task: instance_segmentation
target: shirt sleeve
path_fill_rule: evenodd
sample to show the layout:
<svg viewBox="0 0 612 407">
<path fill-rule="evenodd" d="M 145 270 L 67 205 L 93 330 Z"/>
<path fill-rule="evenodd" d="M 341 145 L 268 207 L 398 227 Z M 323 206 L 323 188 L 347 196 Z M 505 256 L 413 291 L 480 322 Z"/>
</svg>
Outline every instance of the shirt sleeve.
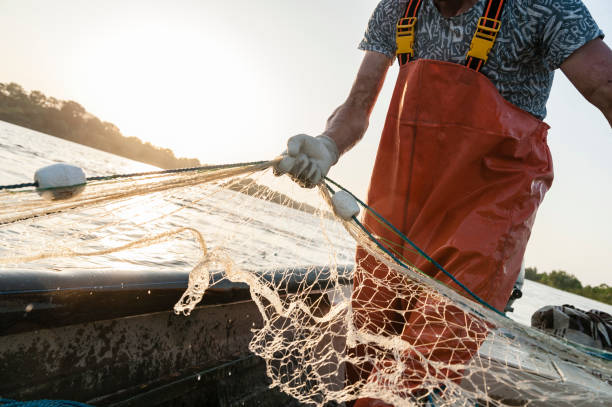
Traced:
<svg viewBox="0 0 612 407">
<path fill-rule="evenodd" d="M 396 46 L 395 37 L 395 24 L 390 14 L 393 6 L 393 1 L 383 0 L 378 5 L 374 11 L 370 19 L 363 39 L 357 48 L 366 51 L 373 51 L 381 53 L 385 55 L 391 59 L 395 57 Z"/>
<path fill-rule="evenodd" d="M 545 66 L 552 71 L 558 69 L 565 60 L 575 51 L 590 41 L 597 38 L 603 38 L 603 34 L 588 10 L 581 0 L 558 0 L 554 2 L 547 0 L 536 0 L 533 7 L 542 17 L 541 43 Z"/>
</svg>

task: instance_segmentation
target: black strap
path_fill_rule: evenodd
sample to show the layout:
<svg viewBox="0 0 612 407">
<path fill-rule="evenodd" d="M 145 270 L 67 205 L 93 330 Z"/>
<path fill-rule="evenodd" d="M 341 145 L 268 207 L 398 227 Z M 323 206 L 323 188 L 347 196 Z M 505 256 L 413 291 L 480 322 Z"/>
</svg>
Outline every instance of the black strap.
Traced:
<svg viewBox="0 0 612 407">
<path fill-rule="evenodd" d="M 409 0 L 407 4 L 406 9 L 402 17 L 398 23 L 398 25 L 405 19 L 412 18 L 416 18 L 420 9 L 421 3 L 422 5 L 423 0 Z M 407 53 L 397 54 L 399 64 L 403 65 L 410 61 L 411 55 Z M 399 33 L 403 32 L 403 29 L 398 28 Z"/>
<path fill-rule="evenodd" d="M 493 39 L 490 44 L 491 48 L 500 28 L 501 23 L 500 21 L 503 8 L 506 2 L 505 0 L 488 0 L 487 4 L 483 12 L 482 16 L 479 20 L 475 35 L 472 41 L 471 47 L 473 47 L 477 37 L 488 37 L 493 36 Z M 486 62 L 486 59 L 478 58 L 477 57 L 468 55 L 465 64 L 468 68 L 479 71 Z"/>
</svg>

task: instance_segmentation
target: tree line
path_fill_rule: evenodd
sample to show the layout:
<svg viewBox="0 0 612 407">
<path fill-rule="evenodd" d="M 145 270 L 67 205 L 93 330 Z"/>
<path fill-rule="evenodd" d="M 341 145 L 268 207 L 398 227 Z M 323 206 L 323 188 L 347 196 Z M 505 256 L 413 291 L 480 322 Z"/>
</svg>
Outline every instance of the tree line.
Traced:
<svg viewBox="0 0 612 407">
<path fill-rule="evenodd" d="M 549 273 L 538 273 L 537 268 L 525 268 L 525 278 L 534 281 L 565 291 L 596 300 L 607 304 L 612 305 L 612 288 L 606 284 L 601 284 L 597 286 L 583 286 L 581 282 L 575 276 L 564 271 L 553 271 Z"/>
<path fill-rule="evenodd" d="M 39 91 L 35 90 L 28 93 L 19 85 L 15 83 L 4 84 L 0 82 L 0 120 L 4 121 L 121 156 L 127 158 L 149 164 L 166 169 L 201 166 L 199 160 L 192 158 L 177 158 L 170 149 L 158 147 L 134 137 L 124 137 L 118 127 L 112 123 L 101 120 L 87 111 L 77 102 L 59 100 L 53 97 L 48 97 Z"/>
</svg>

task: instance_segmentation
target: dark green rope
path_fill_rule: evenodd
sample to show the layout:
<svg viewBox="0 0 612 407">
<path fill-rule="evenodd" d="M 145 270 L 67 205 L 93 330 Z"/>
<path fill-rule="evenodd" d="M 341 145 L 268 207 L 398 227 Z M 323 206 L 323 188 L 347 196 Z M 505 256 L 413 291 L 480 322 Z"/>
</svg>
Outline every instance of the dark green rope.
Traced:
<svg viewBox="0 0 612 407">
<path fill-rule="evenodd" d="M 482 305 L 492 310 L 502 316 L 507 317 L 505 314 L 486 302 L 473 292 L 466 286 L 455 278 L 452 274 L 447 271 L 437 262 L 428 255 L 391 223 L 344 187 L 327 177 L 325 177 L 325 180 L 348 193 L 361 205 L 377 217 L 381 221 L 391 228 L 395 233 L 416 250 L 419 254 L 430 262 L 447 276 L 473 298 Z M 365 231 L 372 241 L 396 262 L 405 268 L 410 269 L 410 267 L 403 263 L 378 241 L 354 215 L 353 219 L 360 228 Z M 333 192 L 333 191 L 327 183 L 327 187 Z"/>
<path fill-rule="evenodd" d="M 125 178 L 158 175 L 162 175 L 191 172 L 207 171 L 252 166 L 266 164 L 269 161 L 258 161 L 256 162 L 252 162 L 216 165 L 196 167 L 173 169 L 125 174 L 115 174 L 104 176 L 95 176 L 86 178 L 86 181 L 102 181 Z M 0 185 L 0 190 L 9 190 L 33 187 L 38 187 L 38 183 L 34 182 L 32 183 L 26 183 L 10 185 Z"/>
</svg>

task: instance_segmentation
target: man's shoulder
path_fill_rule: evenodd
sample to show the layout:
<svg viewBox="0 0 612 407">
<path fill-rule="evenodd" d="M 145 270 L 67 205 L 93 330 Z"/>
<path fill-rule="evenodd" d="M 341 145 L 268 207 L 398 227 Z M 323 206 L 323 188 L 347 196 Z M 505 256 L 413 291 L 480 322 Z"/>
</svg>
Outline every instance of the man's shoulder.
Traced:
<svg viewBox="0 0 612 407">
<path fill-rule="evenodd" d="M 586 8 L 582 0 L 507 0 L 507 5 L 511 8 L 536 16 L 540 11 L 550 11 L 561 12 L 571 10 L 577 8 Z"/>
<path fill-rule="evenodd" d="M 378 7 L 382 8 L 385 12 L 391 15 L 399 13 L 402 8 L 404 7 L 405 8 L 409 0 L 381 0 Z"/>
</svg>

